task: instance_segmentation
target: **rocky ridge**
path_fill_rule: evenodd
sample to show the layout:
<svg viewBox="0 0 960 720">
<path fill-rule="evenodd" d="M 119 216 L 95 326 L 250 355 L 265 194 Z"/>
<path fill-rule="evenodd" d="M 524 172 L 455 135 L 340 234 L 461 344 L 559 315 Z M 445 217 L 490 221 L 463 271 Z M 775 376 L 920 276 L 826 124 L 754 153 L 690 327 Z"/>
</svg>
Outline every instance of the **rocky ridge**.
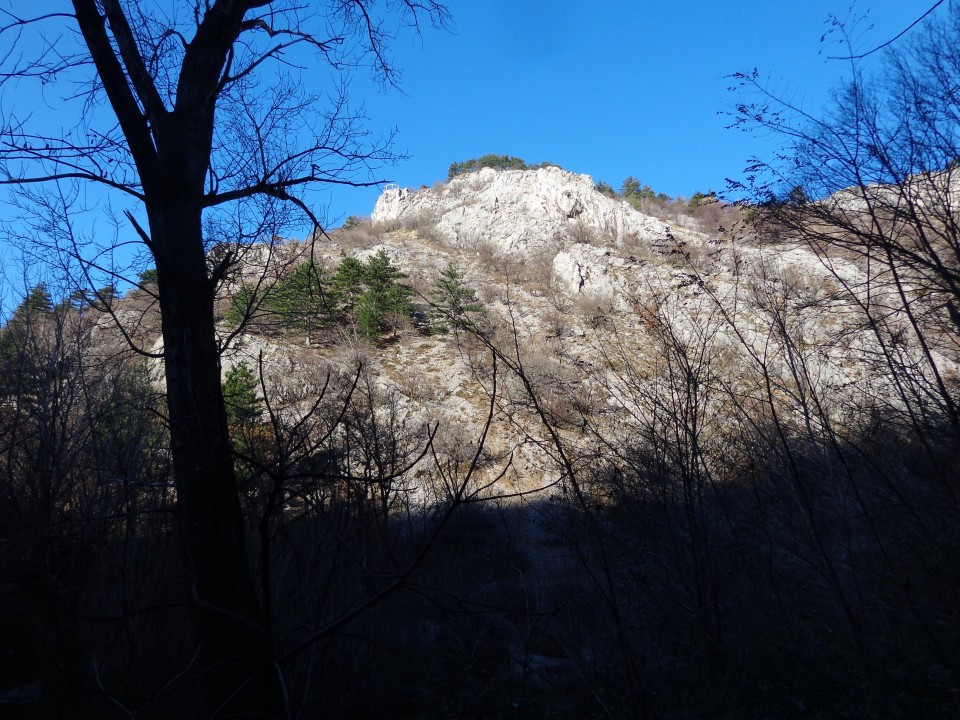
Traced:
<svg viewBox="0 0 960 720">
<path fill-rule="evenodd" d="M 469 249 L 481 242 L 488 242 L 499 252 L 526 255 L 561 246 L 571 238 L 594 237 L 607 244 L 622 245 L 628 241 L 648 243 L 653 247 L 668 245 L 674 238 L 684 241 L 694 240 L 698 234 L 635 211 L 628 202 L 608 197 L 596 191 L 593 179 L 588 175 L 578 175 L 553 166 L 532 170 L 499 171 L 489 168 L 455 177 L 438 187 L 413 190 L 391 186 L 379 198 L 371 216 L 372 222 L 389 225 L 411 220 L 420 225 L 428 224 L 452 246 Z"/>
<path fill-rule="evenodd" d="M 420 191 L 388 187 L 377 202 L 368 225 L 337 231 L 308 250 L 315 261 L 332 268 L 345 253 L 363 259 L 382 249 L 408 275 L 424 312 L 431 284 L 448 262 L 457 265 L 482 299 L 487 339 L 519 362 L 568 442 L 586 447 L 597 439 L 582 433 L 586 424 L 611 436 L 630 433 L 631 420 L 651 411 L 645 404 L 666 383 L 678 383 L 663 360 L 681 344 L 704 363 L 704 371 L 717 382 L 708 404 L 718 419 L 733 396 L 756 394 L 759 357 L 778 387 L 785 417 L 805 412 L 794 400 L 808 391 L 837 401 L 836 406 L 886 404 L 895 394 L 877 361 L 876 340 L 866 331 L 842 289 L 870 288 L 864 269 L 848 258 L 821 258 L 804 247 L 758 242 L 747 227 L 720 235 L 644 215 L 625 202 L 596 192 L 592 178 L 551 167 L 528 171 L 481 170 Z M 234 338 L 224 355 L 224 371 L 236 363 L 262 364 L 265 378 L 286 398 L 300 397 L 305 408 L 328 367 L 347 372 L 361 360 L 379 391 L 395 399 L 405 423 L 423 427 L 435 422 L 447 429 L 445 450 L 455 455 L 476 440 L 490 407 L 489 351 L 470 338 L 428 335 L 414 324 L 393 341 L 374 347 L 346 331 L 316 344 L 297 337 L 264 337 L 249 331 Z M 540 421 L 531 408 L 525 385 L 506 373 L 500 380 L 487 448 L 492 457 L 514 458 L 501 486 L 528 489 L 550 485 L 558 475 L 554 457 L 543 449 Z M 291 258 L 306 257 L 304 244 L 289 243 L 251 251 L 229 289 L 254 277 L 274 277 Z M 956 357 L 933 350 L 944 371 L 957 372 Z M 230 327 L 221 326 L 222 338 L 230 337 Z"/>
</svg>

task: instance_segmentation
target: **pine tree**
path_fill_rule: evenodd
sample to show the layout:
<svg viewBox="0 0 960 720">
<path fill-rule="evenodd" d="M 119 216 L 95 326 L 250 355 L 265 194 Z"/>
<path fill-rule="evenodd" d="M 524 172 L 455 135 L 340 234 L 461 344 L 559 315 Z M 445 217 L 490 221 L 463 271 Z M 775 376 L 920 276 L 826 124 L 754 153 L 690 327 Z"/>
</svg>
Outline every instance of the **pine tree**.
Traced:
<svg viewBox="0 0 960 720">
<path fill-rule="evenodd" d="M 385 251 L 381 249 L 364 263 L 350 256 L 344 258 L 333 277 L 332 284 L 341 312 L 352 320 L 363 335 L 371 340 L 388 328 L 397 329 L 401 318 L 409 317 L 413 308 L 410 298 L 411 289 L 399 282 L 407 276 L 393 265 Z"/>
<path fill-rule="evenodd" d="M 355 307 L 364 291 L 365 272 L 363 263 L 358 259 L 348 255 L 343 258 L 338 267 L 332 280 L 332 288 L 337 298 L 339 308 L 348 316 L 352 316 Z"/>
<path fill-rule="evenodd" d="M 41 283 L 30 289 L 21 302 L 14 310 L 5 326 L 0 331 L 0 395 L 12 392 L 25 392 L 25 388 L 37 380 L 36 375 L 42 372 L 42 364 L 38 367 L 33 360 L 33 351 L 42 333 L 42 329 L 54 314 L 54 308 L 51 296 L 45 285 Z"/>
<path fill-rule="evenodd" d="M 40 283 L 29 290 L 27 294 L 12 314 L 10 323 L 29 321 L 31 318 L 35 318 L 42 314 L 50 314 L 53 310 L 53 305 L 52 298 L 45 284 Z"/>
<path fill-rule="evenodd" d="M 432 306 L 430 313 L 433 331 L 440 333 L 453 332 L 469 327 L 471 323 L 468 313 L 481 313 L 483 309 L 474 290 L 465 284 L 463 273 L 451 262 L 440 274 L 430 295 Z"/>
<path fill-rule="evenodd" d="M 256 297 L 256 290 L 252 285 L 244 284 L 233 295 L 226 311 L 224 318 L 231 327 L 237 328 L 253 318 L 262 300 Z"/>
<path fill-rule="evenodd" d="M 308 341 L 314 331 L 330 323 L 335 313 L 334 295 L 321 267 L 310 261 L 297 266 L 291 275 L 281 281 L 268 292 L 265 301 L 265 309 L 279 318 L 282 325 L 299 329 L 307 333 Z"/>
<path fill-rule="evenodd" d="M 381 249 L 378 253 L 369 259 L 363 269 L 363 283 L 366 288 L 357 305 L 355 316 L 359 328 L 365 336 L 372 339 L 389 326 L 395 332 L 401 318 L 409 317 L 412 311 L 411 292 L 410 288 L 398 282 L 407 276 L 391 264 L 389 256 Z"/>
<path fill-rule="evenodd" d="M 138 284 L 143 287 L 156 287 L 157 283 L 157 272 L 156 268 L 150 268 L 143 271 L 138 274 Z"/>
<path fill-rule="evenodd" d="M 300 264 L 292 272 L 265 291 L 260 291 L 259 296 L 255 287 L 245 284 L 233 295 L 225 314 L 225 320 L 234 328 L 254 318 L 261 329 L 272 326 L 279 330 L 295 329 L 307 332 L 308 341 L 315 331 L 333 322 L 336 313 L 335 294 L 322 268 L 311 261 Z"/>
<path fill-rule="evenodd" d="M 53 314 L 54 308 L 51 296 L 45 285 L 41 283 L 29 290 L 23 300 L 14 310 L 5 326 L 0 331 L 0 348 L 5 356 L 11 356 L 23 349 L 31 329 L 39 325 L 43 318 L 48 317 Z"/>
<path fill-rule="evenodd" d="M 259 384 L 256 374 L 246 363 L 240 362 L 226 372 L 222 385 L 229 426 L 250 426 L 258 420 L 262 411 L 262 402 L 257 392 Z"/>
</svg>

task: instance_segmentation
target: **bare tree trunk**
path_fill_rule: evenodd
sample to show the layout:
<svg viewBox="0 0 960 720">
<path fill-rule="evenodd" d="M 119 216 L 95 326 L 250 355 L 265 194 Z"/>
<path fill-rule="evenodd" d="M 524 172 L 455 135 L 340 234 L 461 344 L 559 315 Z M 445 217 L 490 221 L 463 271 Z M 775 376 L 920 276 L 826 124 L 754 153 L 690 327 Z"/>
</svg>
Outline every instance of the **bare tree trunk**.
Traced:
<svg viewBox="0 0 960 720">
<path fill-rule="evenodd" d="M 149 217 L 156 253 L 162 322 L 172 458 L 178 499 L 178 518 L 188 560 L 196 638 L 201 650 L 200 658 L 203 684 L 211 700 L 223 701 L 245 686 L 247 702 L 254 702 L 261 682 L 254 679 L 263 644 L 260 611 L 248 560 L 245 524 L 238 495 L 222 393 L 219 354 L 216 344 L 212 282 L 207 276 L 202 239 L 200 210 L 173 203 L 150 207 Z"/>
<path fill-rule="evenodd" d="M 32 66 L 11 50 L 0 50 L 0 85 L 12 78 L 32 78 L 44 83 L 66 76 L 77 85 L 69 92 L 86 118 L 91 103 L 107 102 L 116 117 L 116 125 L 105 112 L 107 130 L 90 129 L 86 143 L 77 145 L 69 133 L 44 139 L 16 123 L 3 122 L 5 142 L 0 149 L 0 183 L 28 187 L 34 183 L 93 182 L 123 193 L 147 209 L 149 234 L 129 215 L 156 262 L 178 518 L 185 551 L 198 654 L 189 676 L 199 679 L 205 692 L 198 704 L 203 715 L 275 714 L 273 662 L 264 613 L 248 560 L 247 540 L 222 394 L 214 310 L 216 274 L 207 267 L 202 227 L 204 210 L 257 198 L 298 207 L 317 229 L 320 224 L 298 192 L 313 183 L 372 184 L 349 179 L 358 168 L 394 158 L 386 143 L 369 142 L 340 105 L 323 122 L 299 121 L 312 101 L 278 75 L 256 78 L 265 62 L 287 64 L 295 46 L 313 50 L 334 67 L 349 67 L 371 54 L 375 68 L 389 81 L 392 73 L 383 53 L 387 36 L 372 1 L 338 0 L 310 14 L 315 25 L 305 23 L 300 5 L 266 0 L 213 0 L 170 4 L 183 10 L 157 16 L 126 0 L 70 0 L 80 44 L 47 63 L 42 52 Z M 436 0 L 396 3 L 396 12 L 416 25 L 422 15 L 441 25 L 448 13 Z M 19 19 L 10 9 L 0 33 L 12 38 L 14 28 L 55 26 L 70 17 L 64 12 Z M 287 138 L 275 146 L 262 133 Z M 217 123 L 234 129 L 217 136 Z"/>
</svg>

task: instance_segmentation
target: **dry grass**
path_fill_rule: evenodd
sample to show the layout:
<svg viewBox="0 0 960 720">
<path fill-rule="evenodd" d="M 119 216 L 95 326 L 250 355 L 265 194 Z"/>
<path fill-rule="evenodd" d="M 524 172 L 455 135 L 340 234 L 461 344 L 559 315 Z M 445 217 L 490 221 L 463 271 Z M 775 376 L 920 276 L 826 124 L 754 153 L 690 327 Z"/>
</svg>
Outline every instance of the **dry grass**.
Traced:
<svg viewBox="0 0 960 720">
<path fill-rule="evenodd" d="M 372 248 L 382 242 L 383 227 L 374 224 L 370 219 L 366 219 L 345 229 L 341 228 L 333 233 L 333 238 L 346 249 L 354 251 L 360 251 Z"/>
</svg>

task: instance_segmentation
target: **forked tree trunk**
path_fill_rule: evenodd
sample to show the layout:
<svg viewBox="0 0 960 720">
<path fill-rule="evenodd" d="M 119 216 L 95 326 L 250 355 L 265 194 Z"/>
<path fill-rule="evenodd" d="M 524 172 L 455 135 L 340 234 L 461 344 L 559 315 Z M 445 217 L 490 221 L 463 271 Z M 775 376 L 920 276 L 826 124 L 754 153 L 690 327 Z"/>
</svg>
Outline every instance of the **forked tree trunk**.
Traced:
<svg viewBox="0 0 960 720">
<path fill-rule="evenodd" d="M 310 173 L 293 183 L 287 175 L 288 161 L 293 168 L 326 151 L 326 142 L 310 151 L 284 159 L 255 183 L 219 194 L 211 167 L 218 100 L 232 92 L 233 102 L 245 99 L 237 84 L 267 59 L 277 59 L 286 46 L 312 39 L 284 23 L 297 20 L 293 8 L 267 0 L 219 0 L 193 3 L 197 31 L 189 41 L 174 32 L 183 49 L 167 53 L 164 44 L 171 39 L 157 27 L 141 32 L 126 14 L 136 4 L 118 0 L 72 0 L 76 20 L 129 150 L 139 181 L 128 188 L 143 200 L 149 221 L 149 235 L 140 233 L 155 257 L 162 324 L 172 456 L 177 493 L 177 510 L 192 583 L 191 599 L 206 707 L 220 716 L 238 716 L 253 710 L 269 716 L 273 708 L 271 652 L 254 580 L 248 563 L 244 521 L 235 476 L 222 392 L 214 318 L 214 290 L 204 255 L 201 218 L 205 204 L 221 204 L 263 194 L 286 200 L 291 186 L 321 179 Z M 349 21 L 358 12 L 379 60 L 378 31 L 368 15 L 366 0 L 334 3 L 326 10 Z M 267 51 L 255 41 L 234 52 L 243 32 L 284 36 Z M 418 7 L 432 16 L 442 17 L 441 8 L 431 2 L 404 4 L 415 19 Z M 253 115 L 267 109 L 267 118 L 286 107 L 256 106 Z M 175 68 L 163 66 L 170 59 L 180 64 L 174 87 L 170 82 Z M 228 173 L 228 184 L 248 179 Z M 162 67 L 164 81 L 158 85 L 154 73 Z M 281 26 L 275 33 L 269 23 L 276 20 Z M 134 21 L 152 20 L 135 13 Z"/>
</svg>

